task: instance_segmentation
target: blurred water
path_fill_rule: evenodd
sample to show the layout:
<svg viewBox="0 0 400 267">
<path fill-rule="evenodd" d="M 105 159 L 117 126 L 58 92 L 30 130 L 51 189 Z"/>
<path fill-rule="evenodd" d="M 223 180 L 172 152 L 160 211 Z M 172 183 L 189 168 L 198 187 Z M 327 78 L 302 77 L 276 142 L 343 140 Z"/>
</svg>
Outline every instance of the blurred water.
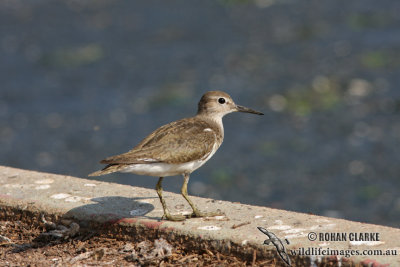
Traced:
<svg viewBox="0 0 400 267">
<path fill-rule="evenodd" d="M 261 117 L 244 114 L 232 114 L 225 118 L 225 142 L 213 159 L 192 175 L 189 190 L 191 194 L 400 227 L 400 209 L 399 148 L 400 138 L 400 92 L 397 88 L 400 75 L 400 1 L 305 1 L 287 0 L 153 1 L 57 1 L 41 0 L 37 1 L 0 1 L 0 164 L 17 167 L 85 177 L 89 173 L 100 168 L 98 161 L 105 157 L 127 151 L 154 129 L 166 123 L 196 113 L 198 100 L 205 91 L 218 89 L 228 92 L 240 104 L 264 111 L 266 115 Z M 155 186 L 155 178 L 123 174 L 115 174 L 99 178 L 108 181 L 151 187 Z M 172 176 L 165 185 L 166 190 L 179 191 L 182 179 Z"/>
</svg>

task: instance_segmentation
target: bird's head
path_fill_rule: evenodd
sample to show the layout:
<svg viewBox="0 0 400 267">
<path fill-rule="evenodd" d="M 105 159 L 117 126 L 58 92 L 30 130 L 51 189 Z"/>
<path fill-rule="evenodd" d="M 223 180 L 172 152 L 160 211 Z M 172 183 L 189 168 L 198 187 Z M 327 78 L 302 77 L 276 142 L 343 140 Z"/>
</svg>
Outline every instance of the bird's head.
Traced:
<svg viewBox="0 0 400 267">
<path fill-rule="evenodd" d="M 242 112 L 255 114 L 260 115 L 265 115 L 262 113 L 254 110 L 240 105 L 236 105 L 232 99 L 227 93 L 220 91 L 209 91 L 203 95 L 198 105 L 198 115 L 203 115 L 215 117 L 215 116 L 223 118 L 221 117 L 232 112 Z"/>
</svg>

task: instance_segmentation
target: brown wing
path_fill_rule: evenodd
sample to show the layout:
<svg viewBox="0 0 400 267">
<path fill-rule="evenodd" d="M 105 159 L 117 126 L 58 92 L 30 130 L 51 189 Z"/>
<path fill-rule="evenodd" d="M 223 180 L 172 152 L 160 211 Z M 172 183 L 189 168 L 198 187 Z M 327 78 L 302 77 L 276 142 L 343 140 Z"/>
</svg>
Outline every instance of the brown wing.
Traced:
<svg viewBox="0 0 400 267">
<path fill-rule="evenodd" d="M 214 144 L 217 140 L 216 131 L 208 123 L 191 118 L 174 122 L 161 127 L 152 133 L 141 142 L 133 149 L 126 153 L 108 158 L 100 162 L 106 164 L 124 164 L 153 163 L 161 162 L 168 163 L 176 163 L 189 162 L 198 159 L 206 158 L 212 152 Z M 212 130 L 205 130 L 208 128 Z"/>
</svg>

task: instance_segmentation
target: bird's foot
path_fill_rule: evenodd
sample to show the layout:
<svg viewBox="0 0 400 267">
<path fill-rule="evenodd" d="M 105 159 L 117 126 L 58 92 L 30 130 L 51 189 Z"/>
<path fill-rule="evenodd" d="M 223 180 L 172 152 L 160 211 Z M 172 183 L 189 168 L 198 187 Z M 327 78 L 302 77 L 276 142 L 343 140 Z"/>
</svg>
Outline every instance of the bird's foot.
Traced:
<svg viewBox="0 0 400 267">
<path fill-rule="evenodd" d="M 221 216 L 226 214 L 224 213 L 220 210 L 210 212 L 206 212 L 200 211 L 196 209 L 196 210 L 192 211 L 194 212 L 188 217 L 194 218 L 195 216 L 196 218 L 203 217 L 208 217 Z"/>
<path fill-rule="evenodd" d="M 182 221 L 186 219 L 186 217 L 182 215 L 172 215 L 168 213 L 169 214 L 164 213 L 164 214 L 161 218 L 161 220 L 178 221 Z"/>
</svg>

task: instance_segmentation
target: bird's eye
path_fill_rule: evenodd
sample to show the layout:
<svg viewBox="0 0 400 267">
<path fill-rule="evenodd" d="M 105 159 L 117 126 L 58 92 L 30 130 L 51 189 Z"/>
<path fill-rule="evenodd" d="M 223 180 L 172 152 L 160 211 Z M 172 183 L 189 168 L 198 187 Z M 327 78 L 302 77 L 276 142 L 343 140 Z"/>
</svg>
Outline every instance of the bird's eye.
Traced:
<svg viewBox="0 0 400 267">
<path fill-rule="evenodd" d="M 218 101 L 220 104 L 223 104 L 227 101 L 223 98 L 219 98 Z"/>
</svg>

